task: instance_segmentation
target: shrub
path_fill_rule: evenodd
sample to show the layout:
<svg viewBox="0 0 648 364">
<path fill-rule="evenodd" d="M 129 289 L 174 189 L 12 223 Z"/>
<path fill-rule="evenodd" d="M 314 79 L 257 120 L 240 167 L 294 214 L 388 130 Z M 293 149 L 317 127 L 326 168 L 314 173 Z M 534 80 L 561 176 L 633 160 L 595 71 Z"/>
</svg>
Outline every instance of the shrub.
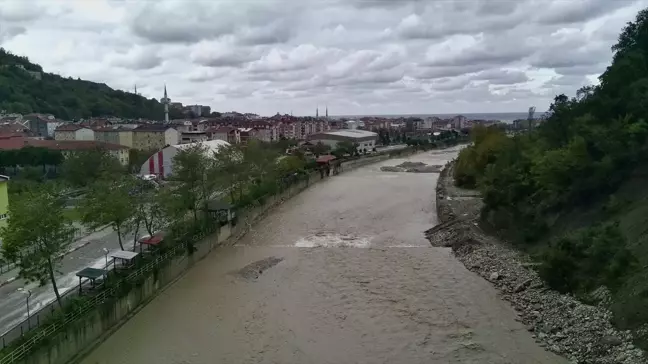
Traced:
<svg viewBox="0 0 648 364">
<path fill-rule="evenodd" d="M 571 234 L 551 241 L 541 254 L 541 264 L 539 274 L 551 287 L 561 292 L 570 292 L 583 293 L 601 286 L 605 286 L 613 292 L 617 291 L 622 284 L 623 280 L 636 266 L 636 260 L 626 247 L 626 241 L 621 232 L 617 223 L 610 223 L 579 230 Z"/>
</svg>

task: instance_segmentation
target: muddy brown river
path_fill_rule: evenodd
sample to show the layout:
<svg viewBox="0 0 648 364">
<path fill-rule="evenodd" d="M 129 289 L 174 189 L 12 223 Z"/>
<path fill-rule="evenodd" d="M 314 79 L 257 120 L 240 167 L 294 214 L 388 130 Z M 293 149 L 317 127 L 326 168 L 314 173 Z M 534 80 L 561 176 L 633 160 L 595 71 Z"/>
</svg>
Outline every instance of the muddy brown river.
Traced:
<svg viewBox="0 0 648 364">
<path fill-rule="evenodd" d="M 106 363 L 169 364 L 260 363 L 298 364 L 405 363 L 567 363 L 562 359 L 543 350 L 516 319 L 515 313 L 506 302 L 498 299 L 495 289 L 455 260 L 448 249 L 431 247 L 422 233 L 436 223 L 434 191 L 438 173 L 381 172 L 380 167 L 403 163 L 402 159 L 379 163 L 337 176 L 312 187 L 285 203 L 257 225 L 235 246 L 214 251 L 143 309 L 81 362 L 88 364 Z M 456 155 L 456 149 L 423 153 L 407 160 L 441 165 Z"/>
</svg>

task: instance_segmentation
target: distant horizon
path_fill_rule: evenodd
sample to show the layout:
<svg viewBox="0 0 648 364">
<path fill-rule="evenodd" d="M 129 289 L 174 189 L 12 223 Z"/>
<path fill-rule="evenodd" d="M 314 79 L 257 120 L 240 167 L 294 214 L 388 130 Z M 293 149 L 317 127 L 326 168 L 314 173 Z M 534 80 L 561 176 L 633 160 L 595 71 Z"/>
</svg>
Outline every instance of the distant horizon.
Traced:
<svg viewBox="0 0 648 364">
<path fill-rule="evenodd" d="M 329 115 L 329 117 L 338 118 L 349 118 L 372 117 L 396 118 L 405 117 L 420 117 L 424 118 L 429 117 L 452 117 L 462 115 L 468 118 L 490 120 L 495 120 L 510 121 L 518 119 L 526 119 L 528 115 L 528 111 L 523 111 L 521 112 L 505 112 L 465 113 L 430 113 L 422 114 L 418 113 L 406 114 L 367 114 L 345 115 Z M 544 115 L 547 111 L 535 111 L 534 118 Z"/>
<path fill-rule="evenodd" d="M 528 114 L 528 111 L 504 111 L 500 112 L 457 112 L 435 113 L 419 113 L 397 114 L 334 114 L 329 114 L 329 116 L 406 116 L 429 115 L 473 115 L 506 114 Z M 537 111 L 537 109 L 535 113 L 544 113 L 541 111 Z"/>
</svg>

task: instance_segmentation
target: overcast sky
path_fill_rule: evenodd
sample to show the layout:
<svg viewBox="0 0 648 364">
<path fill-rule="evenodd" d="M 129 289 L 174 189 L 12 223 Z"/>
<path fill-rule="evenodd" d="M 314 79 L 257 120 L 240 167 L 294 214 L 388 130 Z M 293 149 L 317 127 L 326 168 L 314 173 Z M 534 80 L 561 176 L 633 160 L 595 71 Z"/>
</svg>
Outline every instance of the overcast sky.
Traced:
<svg viewBox="0 0 648 364">
<path fill-rule="evenodd" d="M 545 111 L 555 94 L 574 94 L 579 87 L 593 83 L 611 60 L 611 48 L 625 23 L 634 19 L 639 10 L 648 6 L 648 0 L 237 0 L 228 1 L 162 0 L 135 1 L 119 0 L 0 0 L 0 46 L 42 65 L 46 71 L 108 84 L 115 89 L 132 90 L 135 83 L 143 95 L 160 99 L 165 82 L 172 101 L 210 105 L 214 110 L 252 112 L 268 116 L 277 112 L 311 116 L 319 104 L 321 115 L 326 104 L 332 115 L 495 112 L 526 111 L 530 105 Z"/>
</svg>

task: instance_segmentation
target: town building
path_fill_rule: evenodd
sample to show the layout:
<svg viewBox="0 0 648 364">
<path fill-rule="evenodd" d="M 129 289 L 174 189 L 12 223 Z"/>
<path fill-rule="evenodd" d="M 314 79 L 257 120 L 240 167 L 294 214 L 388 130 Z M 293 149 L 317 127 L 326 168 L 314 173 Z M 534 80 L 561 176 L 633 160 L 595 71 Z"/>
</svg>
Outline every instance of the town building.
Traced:
<svg viewBox="0 0 648 364">
<path fill-rule="evenodd" d="M 61 151 L 64 157 L 68 157 L 73 154 L 79 152 L 97 150 L 103 150 L 119 161 L 122 166 L 129 166 L 129 149 L 128 147 L 116 144 L 97 141 L 61 141 L 43 140 L 38 143 L 29 144 L 38 147 L 43 147 L 48 149 Z"/>
<path fill-rule="evenodd" d="M 228 126 L 219 126 L 221 127 L 211 128 L 206 131 L 206 132 L 210 140 L 220 140 L 225 141 L 231 144 L 237 144 L 241 143 L 241 139 L 240 130 L 236 128 Z"/>
<path fill-rule="evenodd" d="M 88 127 L 77 124 L 73 124 L 64 124 L 60 125 L 55 129 L 54 134 L 54 139 L 61 141 L 92 141 L 95 139 L 94 135 L 94 131 Z"/>
<path fill-rule="evenodd" d="M 209 139 L 206 132 L 204 131 L 187 131 L 181 133 L 181 137 L 180 144 L 184 144 L 193 143 L 203 142 L 209 140 Z"/>
<path fill-rule="evenodd" d="M 56 119 L 53 115 L 49 114 L 40 114 L 34 113 L 25 115 L 24 118 L 27 121 L 26 124 L 35 136 L 42 137 L 47 137 L 54 138 L 55 129 L 59 126 L 65 123 Z"/>
<path fill-rule="evenodd" d="M 269 129 L 249 128 L 239 128 L 240 136 L 240 142 L 245 144 L 252 140 L 258 140 L 266 142 L 271 142 L 271 132 Z"/>
<path fill-rule="evenodd" d="M 178 144 L 180 140 L 180 135 L 177 130 L 168 125 L 158 124 L 142 124 L 132 130 L 133 134 L 133 148 L 141 150 L 158 150 L 164 148 L 165 146 Z"/>
<path fill-rule="evenodd" d="M 179 151 L 199 145 L 204 146 L 207 153 L 211 154 L 220 150 L 221 148 L 229 146 L 230 144 L 221 140 L 212 140 L 207 142 L 173 145 L 170 145 L 163 148 L 150 156 L 140 169 L 140 175 L 155 175 L 162 179 L 166 178 L 173 173 L 173 160 Z"/>
<path fill-rule="evenodd" d="M 336 148 L 338 143 L 346 141 L 347 142 L 356 143 L 358 152 L 369 152 L 374 149 L 378 138 L 378 134 L 374 132 L 355 129 L 357 130 L 342 130 L 319 133 L 309 136 L 310 143 L 316 144 L 320 142 L 325 145 L 327 145 L 334 149 Z"/>
<path fill-rule="evenodd" d="M 103 142 L 121 145 L 129 148 L 133 148 L 133 130 L 131 129 L 120 126 L 114 126 L 102 128 L 94 129 L 95 140 Z"/>
</svg>

